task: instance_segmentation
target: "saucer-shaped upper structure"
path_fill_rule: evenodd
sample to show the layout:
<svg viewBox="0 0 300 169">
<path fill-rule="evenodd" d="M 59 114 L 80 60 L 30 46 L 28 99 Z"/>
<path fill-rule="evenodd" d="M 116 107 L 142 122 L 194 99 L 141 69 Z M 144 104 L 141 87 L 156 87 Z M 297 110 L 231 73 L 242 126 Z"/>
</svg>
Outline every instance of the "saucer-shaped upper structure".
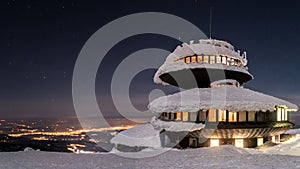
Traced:
<svg viewBox="0 0 300 169">
<path fill-rule="evenodd" d="M 177 47 L 173 53 L 169 54 L 165 62 L 158 70 L 155 75 L 154 80 L 155 83 L 169 84 L 183 88 L 206 87 L 210 87 L 211 82 L 212 82 L 224 79 L 234 79 L 238 81 L 241 85 L 246 82 L 252 79 L 252 75 L 248 72 L 247 63 L 246 52 L 241 53 L 238 49 L 237 52 L 232 45 L 227 42 L 219 40 L 211 39 L 203 39 L 196 42 L 192 40 L 189 44 L 185 43 Z"/>
</svg>

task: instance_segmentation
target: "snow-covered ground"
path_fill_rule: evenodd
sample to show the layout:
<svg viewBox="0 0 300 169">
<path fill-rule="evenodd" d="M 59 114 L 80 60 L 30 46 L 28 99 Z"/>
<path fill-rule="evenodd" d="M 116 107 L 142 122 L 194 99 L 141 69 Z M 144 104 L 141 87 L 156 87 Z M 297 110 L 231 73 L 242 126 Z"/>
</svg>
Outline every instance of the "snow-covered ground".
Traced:
<svg viewBox="0 0 300 169">
<path fill-rule="evenodd" d="M 300 129 L 293 129 L 286 132 L 286 134 L 297 134 L 296 137 L 272 147 L 257 149 L 247 149 L 237 148 L 229 145 L 212 148 L 204 148 L 180 150 L 159 148 L 155 150 L 144 150 L 138 153 L 125 153 L 114 150 L 109 153 L 101 153 L 87 154 L 83 153 L 79 154 L 48 152 L 35 151 L 29 148 L 22 152 L 4 152 L 0 153 L 0 169 L 7 169 L 28 168 L 32 169 L 37 168 L 41 168 L 46 169 L 51 168 L 81 169 L 108 168 L 192 168 L 272 168 L 300 168 Z M 153 156 L 150 154 L 160 154 L 155 156 L 147 158 L 141 158 L 145 156 Z M 152 127 L 148 124 L 143 127 Z M 129 157 L 136 157 L 134 158 L 127 158 Z"/>
<path fill-rule="evenodd" d="M 258 168 L 285 168 L 289 169 L 294 168 L 300 168 L 300 135 L 292 140 L 273 147 L 261 149 L 246 149 L 236 148 L 232 146 L 223 146 L 215 148 L 204 148 L 180 150 L 170 150 L 160 155 L 148 158 L 140 158 L 136 159 L 132 158 L 128 158 L 121 156 L 123 153 L 116 152 L 112 153 L 86 154 L 54 153 L 48 152 L 32 151 L 0 153 L 0 168 L 6 169 L 29 168 L 41 168 L 45 169 L 50 168 L 83 169 L 106 168 L 189 168 Z M 145 151 L 141 153 L 153 153 L 150 151 Z"/>
</svg>

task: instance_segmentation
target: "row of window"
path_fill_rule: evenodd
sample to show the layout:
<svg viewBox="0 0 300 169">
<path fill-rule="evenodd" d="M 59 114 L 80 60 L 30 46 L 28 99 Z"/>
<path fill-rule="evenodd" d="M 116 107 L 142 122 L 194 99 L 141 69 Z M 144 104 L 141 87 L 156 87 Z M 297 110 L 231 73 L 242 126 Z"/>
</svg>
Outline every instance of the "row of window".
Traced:
<svg viewBox="0 0 300 169">
<path fill-rule="evenodd" d="M 194 55 L 192 56 L 188 56 L 178 59 L 179 60 L 188 64 L 189 63 L 197 63 L 202 62 L 211 64 L 218 63 L 219 63 L 230 66 L 243 66 L 243 65 L 239 59 L 235 59 L 220 55 L 216 56 L 212 55 L 211 56 L 205 55 Z"/>
<path fill-rule="evenodd" d="M 191 112 L 186 112 L 166 113 L 162 113 L 160 118 L 163 120 L 178 121 L 184 121 L 188 122 L 188 121 L 192 122 L 199 121 L 218 122 L 216 121 L 223 122 L 253 122 L 258 121 L 256 122 L 275 121 L 288 121 L 288 112 L 283 108 L 277 108 L 276 113 L 267 111 L 267 112 L 244 111 L 238 112 L 232 112 L 224 110 L 221 110 L 211 109 L 207 111 Z"/>
</svg>

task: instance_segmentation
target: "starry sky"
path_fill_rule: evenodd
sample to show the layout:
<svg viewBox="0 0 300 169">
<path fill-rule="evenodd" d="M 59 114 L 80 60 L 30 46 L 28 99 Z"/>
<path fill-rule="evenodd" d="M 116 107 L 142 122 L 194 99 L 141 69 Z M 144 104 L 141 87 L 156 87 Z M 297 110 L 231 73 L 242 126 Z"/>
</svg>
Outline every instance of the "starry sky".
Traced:
<svg viewBox="0 0 300 169">
<path fill-rule="evenodd" d="M 209 14 L 211 7 L 213 11 L 213 21 L 212 38 L 225 40 L 231 43 L 238 49 L 244 50 L 248 52 L 249 70 L 256 79 L 247 83 L 246 87 L 290 101 L 300 106 L 300 67 L 300 49 L 298 41 L 300 37 L 300 3 L 294 0 L 276 1 L 244 0 L 246 1 L 222 0 L 153 0 L 149 1 L 133 0 L 113 0 L 109 1 L 83 0 L 4 0 L 0 2 L 1 31 L 0 46 L 0 74 L 1 78 L 0 85 L 0 118 L 51 117 L 67 117 L 75 116 L 72 100 L 72 75 L 74 66 L 79 53 L 84 44 L 94 32 L 111 21 L 123 16 L 139 12 L 161 12 L 173 14 L 183 18 L 198 26 L 204 33 L 209 34 Z M 130 54 L 144 48 L 156 47 L 172 51 L 181 42 L 161 35 L 146 34 L 131 37 L 122 41 L 112 48 L 105 57 L 99 68 L 96 81 L 96 96 L 102 99 L 98 104 L 102 111 L 108 116 L 117 118 L 118 114 L 114 106 L 109 92 L 113 72 L 119 63 Z M 154 70 L 145 70 L 137 75 L 132 82 L 130 88 L 130 95 L 133 105 L 140 110 L 147 110 L 148 94 L 152 89 L 162 89 L 168 94 L 178 90 L 169 86 L 157 85 L 153 83 Z"/>
</svg>

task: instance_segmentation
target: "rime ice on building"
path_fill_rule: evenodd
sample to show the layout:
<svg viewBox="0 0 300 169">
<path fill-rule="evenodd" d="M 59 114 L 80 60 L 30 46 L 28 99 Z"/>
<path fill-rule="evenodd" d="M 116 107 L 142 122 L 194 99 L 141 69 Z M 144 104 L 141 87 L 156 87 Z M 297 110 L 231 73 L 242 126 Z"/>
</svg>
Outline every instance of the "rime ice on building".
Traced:
<svg viewBox="0 0 300 169">
<path fill-rule="evenodd" d="M 130 129 L 126 132 L 131 134 L 131 141 L 126 141 L 126 136 L 122 132 L 110 141 L 118 146 L 124 146 L 128 148 L 137 147 L 154 147 L 151 141 L 155 140 L 154 144 L 158 144 L 156 139 L 152 137 L 159 137 L 160 142 L 159 146 L 166 147 L 175 147 L 179 148 L 215 146 L 226 144 L 230 144 L 240 147 L 254 147 L 262 145 L 265 141 L 269 140 L 275 142 L 280 142 L 280 135 L 294 126 L 289 120 L 289 112 L 298 110 L 297 106 L 281 99 L 244 88 L 243 85 L 254 77 L 248 72 L 246 52 L 236 51 L 232 45 L 224 41 L 212 39 L 204 39 L 197 42 L 192 41 L 188 44 L 184 43 L 176 48 L 175 51 L 168 56 L 165 62 L 157 71 L 154 78 L 154 82 L 165 85 L 172 85 L 183 89 L 181 92 L 171 95 L 158 98 L 150 103 L 148 107 L 153 112 L 157 114 L 152 120 L 150 124 L 144 124 L 152 131 L 142 130 L 144 138 L 140 146 L 132 143 L 134 135 L 134 129 Z M 144 133 L 150 133 L 149 137 Z"/>
</svg>

